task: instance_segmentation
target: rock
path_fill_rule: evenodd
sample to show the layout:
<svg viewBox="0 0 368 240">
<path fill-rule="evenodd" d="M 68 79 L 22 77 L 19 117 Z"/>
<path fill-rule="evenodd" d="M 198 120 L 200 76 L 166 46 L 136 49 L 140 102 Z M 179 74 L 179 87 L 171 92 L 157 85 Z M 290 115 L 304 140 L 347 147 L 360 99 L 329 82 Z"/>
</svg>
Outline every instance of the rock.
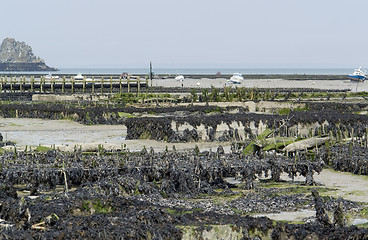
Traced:
<svg viewBox="0 0 368 240">
<path fill-rule="evenodd" d="M 33 54 L 32 48 L 23 42 L 19 42 L 12 38 L 5 38 L 2 43 L 0 47 L 0 71 L 57 71 L 57 69 L 49 67 L 45 63 L 41 58 L 37 57 Z"/>
</svg>

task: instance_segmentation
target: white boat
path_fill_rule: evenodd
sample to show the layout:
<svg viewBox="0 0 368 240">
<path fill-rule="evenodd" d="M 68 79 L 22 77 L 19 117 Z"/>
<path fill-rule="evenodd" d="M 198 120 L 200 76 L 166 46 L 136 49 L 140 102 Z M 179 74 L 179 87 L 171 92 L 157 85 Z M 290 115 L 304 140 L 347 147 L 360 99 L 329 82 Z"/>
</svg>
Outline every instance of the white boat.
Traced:
<svg viewBox="0 0 368 240">
<path fill-rule="evenodd" d="M 352 81 L 362 82 L 366 80 L 366 75 L 365 77 L 366 71 L 362 71 L 360 66 L 359 68 L 354 70 L 353 74 L 349 74 L 347 77 Z"/>
<path fill-rule="evenodd" d="M 179 75 L 175 77 L 175 80 L 180 81 L 184 81 L 184 76 L 183 75 Z"/>
<path fill-rule="evenodd" d="M 84 78 L 82 74 L 78 74 L 73 78 L 76 80 L 83 80 Z"/>
<path fill-rule="evenodd" d="M 241 84 L 241 81 L 245 79 L 243 78 L 242 74 L 238 73 L 234 73 L 232 77 L 227 81 L 230 84 Z"/>
<path fill-rule="evenodd" d="M 45 76 L 45 79 L 50 80 L 55 79 L 59 79 L 59 76 L 54 76 L 51 74 L 49 74 Z"/>
</svg>

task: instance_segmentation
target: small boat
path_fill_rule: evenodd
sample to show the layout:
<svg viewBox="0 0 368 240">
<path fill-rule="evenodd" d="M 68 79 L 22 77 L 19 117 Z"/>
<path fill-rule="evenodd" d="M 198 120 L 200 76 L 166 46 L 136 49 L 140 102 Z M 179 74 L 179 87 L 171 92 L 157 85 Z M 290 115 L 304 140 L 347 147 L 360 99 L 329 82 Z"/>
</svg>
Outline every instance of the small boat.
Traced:
<svg viewBox="0 0 368 240">
<path fill-rule="evenodd" d="M 45 79 L 50 80 L 55 79 L 59 79 L 59 76 L 54 76 L 51 74 L 49 74 L 45 76 Z"/>
<path fill-rule="evenodd" d="M 78 74 L 73 78 L 76 80 L 83 80 L 84 78 L 82 74 Z"/>
<path fill-rule="evenodd" d="M 175 77 L 175 80 L 180 81 L 184 81 L 184 76 L 183 75 L 179 75 Z"/>
<path fill-rule="evenodd" d="M 74 80 L 81 81 L 85 81 L 88 83 L 86 84 L 90 84 L 93 80 L 92 78 L 86 78 L 81 74 L 77 74 L 74 78 Z"/>
<path fill-rule="evenodd" d="M 350 74 L 347 76 L 351 81 L 362 82 L 366 80 L 366 75 L 365 77 L 366 71 L 362 71 L 360 66 L 359 68 L 354 70 L 353 74 Z"/>
<path fill-rule="evenodd" d="M 234 73 L 232 77 L 227 81 L 230 84 L 241 84 L 241 81 L 245 79 L 243 78 L 242 74 L 238 73 Z"/>
</svg>

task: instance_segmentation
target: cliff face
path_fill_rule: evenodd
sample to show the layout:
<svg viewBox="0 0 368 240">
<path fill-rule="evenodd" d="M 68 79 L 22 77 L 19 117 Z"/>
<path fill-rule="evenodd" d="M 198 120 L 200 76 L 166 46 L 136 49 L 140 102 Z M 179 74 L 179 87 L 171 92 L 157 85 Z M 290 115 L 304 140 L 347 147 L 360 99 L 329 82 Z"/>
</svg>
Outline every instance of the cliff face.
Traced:
<svg viewBox="0 0 368 240">
<path fill-rule="evenodd" d="M 57 71 L 57 69 L 47 66 L 44 61 L 40 58 L 35 56 L 32 51 L 32 48 L 23 42 L 19 42 L 12 38 L 5 38 L 2 43 L 0 47 L 0 71 Z"/>
</svg>

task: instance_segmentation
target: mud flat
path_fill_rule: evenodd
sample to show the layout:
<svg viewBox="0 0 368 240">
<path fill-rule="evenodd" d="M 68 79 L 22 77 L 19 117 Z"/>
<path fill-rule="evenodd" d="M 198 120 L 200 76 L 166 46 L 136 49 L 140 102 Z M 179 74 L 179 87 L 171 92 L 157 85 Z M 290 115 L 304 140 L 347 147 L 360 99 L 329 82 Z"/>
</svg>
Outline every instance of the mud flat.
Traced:
<svg viewBox="0 0 368 240">
<path fill-rule="evenodd" d="M 245 79 L 241 84 L 231 85 L 234 87 L 261 88 L 298 88 L 325 89 L 333 89 L 340 90 L 349 89 L 352 91 L 368 91 L 368 83 L 361 83 L 357 84 L 348 80 L 306 80 L 302 81 L 294 80 L 289 80 L 280 78 L 278 79 Z M 228 79 L 224 78 L 218 78 L 212 79 L 208 78 L 194 79 L 189 78 L 181 82 L 174 79 L 154 79 L 152 83 L 153 86 L 175 87 L 196 88 L 209 88 L 212 86 L 216 88 L 222 88 L 226 86 L 232 86 L 227 83 Z"/>
<path fill-rule="evenodd" d="M 121 103 L 128 98 L 91 103 L 83 101 L 70 103 L 3 103 L 0 108 L 0 130 L 3 136 L 0 158 L 0 225 L 2 238 L 39 238 L 142 239 L 215 239 L 219 237 L 226 239 L 236 238 L 257 239 L 364 239 L 368 237 L 366 226 L 368 215 L 367 195 L 362 189 L 367 189 L 368 129 L 368 119 L 365 113 L 368 109 L 363 96 L 356 102 L 346 102 L 347 93 L 343 92 L 337 101 L 333 101 L 324 93 L 324 100 L 313 101 L 301 100 L 286 101 L 293 93 L 283 93 L 284 100 L 270 102 L 255 100 L 256 91 L 251 90 L 238 98 L 252 98 L 252 101 L 240 101 L 236 103 L 190 103 L 161 107 L 138 105 L 134 107 L 127 107 Z M 8 140 L 15 141 L 15 146 L 6 146 Z"/>
<path fill-rule="evenodd" d="M 19 147 L 30 146 L 36 146 L 40 145 L 49 146 L 53 145 L 62 146 L 84 144 L 92 144 L 96 145 L 101 144 L 111 144 L 120 145 L 126 134 L 126 127 L 123 125 L 83 125 L 73 121 L 65 120 L 46 120 L 40 119 L 18 118 L 14 119 L 10 118 L 0 118 L 0 132 L 3 134 L 4 140 L 14 141 Z"/>
<path fill-rule="evenodd" d="M 142 150 L 144 147 L 148 148 L 152 147 L 157 151 L 163 151 L 167 148 L 172 150 L 173 146 L 178 150 L 183 150 L 193 149 L 197 145 L 204 150 L 211 150 L 215 151 L 218 147 L 218 143 L 208 143 L 204 142 L 198 143 L 180 143 L 172 144 L 165 142 L 160 142 L 146 139 L 134 140 L 126 140 L 127 129 L 125 125 L 85 125 L 69 120 L 50 120 L 40 119 L 18 118 L 0 118 L 0 131 L 4 137 L 4 141 L 11 141 L 15 143 L 18 149 L 24 149 L 26 146 L 31 147 L 36 147 L 40 145 L 50 147 L 54 147 L 64 151 L 74 151 L 75 147 L 80 147 L 84 150 L 95 150 L 100 145 L 107 149 L 115 150 L 120 149 L 124 146 L 124 148 L 134 152 Z M 223 143 L 226 152 L 230 151 L 231 142 Z"/>
<path fill-rule="evenodd" d="M 348 200 L 352 201 L 368 203 L 368 191 L 364 191 L 368 188 L 368 176 L 363 176 L 355 175 L 350 173 L 342 172 L 335 171 L 330 169 L 326 169 L 319 174 L 315 175 L 315 181 L 329 188 L 334 189 L 338 189 L 330 194 L 333 196 L 340 196 Z"/>
</svg>

